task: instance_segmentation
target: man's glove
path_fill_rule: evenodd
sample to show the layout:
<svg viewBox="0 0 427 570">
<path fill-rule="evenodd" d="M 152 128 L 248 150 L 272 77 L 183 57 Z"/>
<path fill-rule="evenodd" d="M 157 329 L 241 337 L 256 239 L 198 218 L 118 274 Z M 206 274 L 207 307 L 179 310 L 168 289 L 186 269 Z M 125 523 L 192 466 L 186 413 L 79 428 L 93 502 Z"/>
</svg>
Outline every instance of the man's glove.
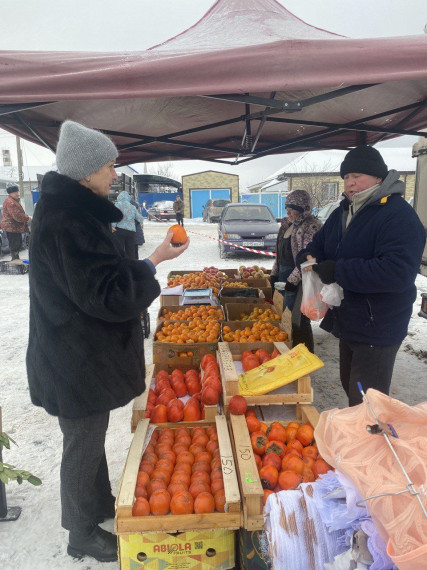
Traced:
<svg viewBox="0 0 427 570">
<path fill-rule="evenodd" d="M 312 265 L 312 270 L 316 272 L 319 276 L 323 284 L 330 284 L 336 282 L 335 275 L 335 268 L 336 262 L 332 260 L 327 260 L 317 264 Z"/>
<path fill-rule="evenodd" d="M 277 281 L 278 283 L 278 275 L 270 275 L 270 279 L 269 277 L 271 288 L 274 289 L 274 286 Z"/>
<path fill-rule="evenodd" d="M 298 289 L 298 285 L 294 285 L 294 284 L 288 281 L 286 281 L 285 290 L 286 291 L 290 292 L 294 292 Z"/>
</svg>

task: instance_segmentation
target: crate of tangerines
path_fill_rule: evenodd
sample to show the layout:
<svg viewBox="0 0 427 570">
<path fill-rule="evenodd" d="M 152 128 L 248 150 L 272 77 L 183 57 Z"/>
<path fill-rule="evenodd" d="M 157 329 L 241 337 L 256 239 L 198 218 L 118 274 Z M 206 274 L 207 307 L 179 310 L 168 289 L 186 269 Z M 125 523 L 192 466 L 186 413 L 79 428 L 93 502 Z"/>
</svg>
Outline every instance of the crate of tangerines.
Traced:
<svg viewBox="0 0 427 570">
<path fill-rule="evenodd" d="M 139 421 L 146 418 L 152 423 L 161 424 L 183 422 L 214 421 L 218 412 L 222 391 L 219 368 L 215 355 L 207 354 L 202 359 L 199 367 L 178 366 L 171 370 L 164 366 L 158 365 L 148 365 L 146 369 L 146 388 L 143 394 L 134 400 L 131 424 L 131 431 L 134 432 Z"/>
<path fill-rule="evenodd" d="M 257 416 L 255 410 L 247 408 L 246 400 L 241 396 L 234 396 L 230 403 L 230 419 L 236 456 L 239 480 L 244 507 L 244 528 L 248 530 L 258 530 L 263 528 L 263 508 L 270 494 L 297 488 L 302 483 L 316 481 L 320 474 L 326 473 L 333 468 L 325 462 L 319 454 L 314 438 L 314 430 L 318 422 L 319 414 L 313 406 L 300 406 L 301 421 L 281 422 L 263 422 Z"/>
<path fill-rule="evenodd" d="M 223 321 L 225 317 L 222 307 L 209 305 L 184 305 L 186 306 L 163 307 L 160 308 L 157 320 L 159 324 L 166 320 L 173 321 L 191 321 L 197 318 L 203 319 L 201 321 Z"/>
<path fill-rule="evenodd" d="M 163 427 L 150 425 L 148 419 L 139 422 L 129 451 L 120 486 L 116 504 L 116 533 L 139 533 L 149 531 L 177 532 L 193 529 L 238 529 L 241 524 L 241 502 L 231 442 L 225 416 L 216 416 L 215 421 L 202 426 L 195 424 L 188 426 L 173 424 Z"/>
</svg>

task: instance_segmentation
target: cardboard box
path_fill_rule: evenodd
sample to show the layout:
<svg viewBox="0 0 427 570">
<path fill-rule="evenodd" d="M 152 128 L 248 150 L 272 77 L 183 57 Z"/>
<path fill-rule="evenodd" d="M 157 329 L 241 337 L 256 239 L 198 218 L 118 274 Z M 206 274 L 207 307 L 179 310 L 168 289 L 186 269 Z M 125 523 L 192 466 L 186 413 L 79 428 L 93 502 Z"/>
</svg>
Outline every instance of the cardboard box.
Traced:
<svg viewBox="0 0 427 570">
<path fill-rule="evenodd" d="M 262 530 L 264 525 L 263 508 L 263 499 L 264 493 L 255 460 L 253 449 L 251 443 L 250 436 L 244 416 L 230 415 L 230 421 L 232 433 L 232 437 L 236 460 L 238 476 L 243 505 L 243 527 L 247 530 L 251 531 L 256 530 Z M 296 420 L 301 423 L 310 423 L 314 429 L 319 421 L 319 414 L 314 406 L 303 405 L 295 408 Z M 290 422 L 280 422 L 286 425 Z"/>
<path fill-rule="evenodd" d="M 155 340 L 153 340 L 153 364 L 160 364 L 168 368 L 176 367 L 179 364 L 191 367 L 199 367 L 203 355 L 210 353 L 215 354 L 218 346 L 218 341 L 189 344 L 173 343 L 166 343 Z M 192 356 L 186 357 L 185 360 L 180 360 L 180 354 L 192 352 Z M 159 323 L 154 334 L 154 339 L 156 334 L 162 328 L 162 323 Z M 184 323 L 187 321 L 179 321 Z"/>
<path fill-rule="evenodd" d="M 235 531 L 217 529 L 213 530 L 197 530 L 182 532 L 177 534 L 162 532 L 151 532 L 139 534 L 119 535 L 119 554 L 121 570 L 208 570 L 227 570 L 235 567 L 235 545 L 236 535 Z"/>
<path fill-rule="evenodd" d="M 257 289 L 251 288 L 246 288 L 241 291 L 252 291 L 254 295 L 250 297 L 242 296 L 236 296 L 236 288 L 223 287 L 220 291 L 219 296 L 219 301 L 222 306 L 228 303 L 239 303 L 254 304 L 265 303 L 265 298 L 263 294 Z"/>
<path fill-rule="evenodd" d="M 139 422 L 140 421 L 146 418 L 145 413 L 146 412 L 149 389 L 154 386 L 154 380 L 157 373 L 163 369 L 171 372 L 174 368 L 178 368 L 184 372 L 193 367 L 180 364 L 171 368 L 172 367 L 151 364 L 146 367 L 146 374 L 145 378 L 146 390 L 139 396 L 134 399 L 131 420 L 131 432 L 134 433 Z M 221 394 L 219 405 L 204 405 L 205 418 L 198 423 L 202 424 L 206 422 L 215 422 L 215 416 L 220 413 L 222 396 Z M 180 425 L 186 426 L 189 422 L 181 421 Z M 156 424 L 163 426 L 166 424 Z"/>
<path fill-rule="evenodd" d="M 160 295 L 160 307 L 168 307 L 179 306 L 181 297 L 180 295 Z"/>
<path fill-rule="evenodd" d="M 157 322 L 158 324 L 167 318 L 168 319 L 172 321 L 176 320 L 180 320 L 178 318 L 164 317 L 162 315 L 162 311 L 164 307 L 162 306 L 159 310 L 157 317 Z M 189 307 L 191 307 L 191 305 L 186 305 L 184 306 L 176 306 L 166 307 L 167 309 L 173 313 L 176 313 Z M 223 307 L 218 305 L 197 305 L 198 307 L 201 306 L 207 306 L 220 309 L 222 310 L 223 316 L 220 320 L 225 320 L 225 315 Z"/>
<path fill-rule="evenodd" d="M 258 279 L 252 278 L 247 279 L 243 278 L 236 278 L 232 279 L 229 279 L 228 282 L 243 282 L 247 283 L 250 288 L 255 288 L 261 290 L 263 294 L 266 299 L 272 299 L 272 294 L 273 294 L 270 282 L 267 278 L 262 278 Z"/>
<path fill-rule="evenodd" d="M 248 315 L 252 312 L 253 308 L 252 306 L 248 307 L 242 306 L 242 303 L 227 303 L 224 307 L 227 321 L 241 321 L 240 317 L 241 313 Z M 272 304 L 266 303 L 260 303 L 256 305 L 256 309 L 261 309 L 265 310 L 270 309 L 272 310 L 281 317 L 282 311 L 278 313 L 276 308 Z M 276 322 L 280 322 L 280 318 L 279 320 Z M 249 322 L 247 321 L 242 321 L 243 322 Z"/>
<path fill-rule="evenodd" d="M 150 424 L 147 419 L 140 421 L 136 429 L 128 454 L 120 484 L 116 502 L 115 530 L 118 535 L 131 534 L 139 534 L 149 532 L 164 532 L 168 533 L 198 530 L 209 530 L 213 529 L 234 530 L 240 528 L 242 516 L 241 509 L 241 502 L 232 445 L 227 423 L 225 416 L 216 415 L 215 422 L 208 422 L 202 427 L 216 426 L 223 476 L 227 512 L 218 512 L 202 514 L 174 515 L 170 513 L 166 515 L 158 516 L 149 515 L 136 517 L 132 516 L 135 489 L 141 457 L 151 435 L 149 431 Z M 174 430 L 182 427 L 182 423 L 171 423 L 167 426 Z M 197 422 L 191 426 L 201 426 Z"/>
<path fill-rule="evenodd" d="M 223 321 L 221 324 L 221 341 L 224 341 L 224 337 L 223 328 L 227 326 L 233 331 L 240 329 L 241 330 L 247 327 L 252 327 L 257 321 Z M 271 324 L 277 328 L 281 331 L 286 333 L 287 337 L 289 337 L 288 331 L 282 326 L 281 322 L 277 321 L 272 321 L 267 324 Z M 238 343 L 230 342 L 230 344 L 246 344 L 257 345 L 256 348 L 262 348 L 261 344 L 264 344 L 260 341 L 257 341 L 253 343 Z M 288 339 L 284 342 L 289 343 Z M 247 350 L 252 350 L 251 348 Z"/>
<path fill-rule="evenodd" d="M 270 557 L 268 552 L 269 544 L 265 531 L 261 530 L 249 531 L 245 529 L 240 529 L 238 533 L 238 567 L 242 570 L 271 570 L 272 566 L 271 555 Z"/>
</svg>

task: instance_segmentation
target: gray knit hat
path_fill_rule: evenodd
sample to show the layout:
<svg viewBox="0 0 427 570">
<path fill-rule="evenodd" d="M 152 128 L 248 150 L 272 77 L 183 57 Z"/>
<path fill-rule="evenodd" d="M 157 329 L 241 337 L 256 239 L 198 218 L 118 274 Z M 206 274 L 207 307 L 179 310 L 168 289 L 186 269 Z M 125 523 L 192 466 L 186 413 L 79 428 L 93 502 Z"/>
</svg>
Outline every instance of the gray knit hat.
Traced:
<svg viewBox="0 0 427 570">
<path fill-rule="evenodd" d="M 61 126 L 59 138 L 56 151 L 56 161 L 59 173 L 67 176 L 75 180 L 81 180 L 98 170 L 109 162 L 116 159 L 119 153 L 115 145 L 106 135 L 96 130 L 88 128 L 74 121 L 67 120 Z"/>
</svg>

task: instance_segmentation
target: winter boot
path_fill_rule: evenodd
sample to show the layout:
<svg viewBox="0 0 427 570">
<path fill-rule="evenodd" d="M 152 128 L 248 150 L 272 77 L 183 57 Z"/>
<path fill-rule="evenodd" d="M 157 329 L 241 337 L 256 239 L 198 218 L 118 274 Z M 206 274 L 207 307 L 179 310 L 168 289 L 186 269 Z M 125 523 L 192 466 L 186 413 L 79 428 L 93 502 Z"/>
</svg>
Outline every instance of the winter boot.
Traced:
<svg viewBox="0 0 427 570">
<path fill-rule="evenodd" d="M 117 561 L 118 557 L 117 552 L 117 536 L 97 526 L 88 529 L 80 531 L 70 531 L 69 536 L 69 543 L 67 549 L 67 553 L 74 558 L 82 558 L 87 555 L 92 557 L 101 562 L 110 562 Z"/>
</svg>

